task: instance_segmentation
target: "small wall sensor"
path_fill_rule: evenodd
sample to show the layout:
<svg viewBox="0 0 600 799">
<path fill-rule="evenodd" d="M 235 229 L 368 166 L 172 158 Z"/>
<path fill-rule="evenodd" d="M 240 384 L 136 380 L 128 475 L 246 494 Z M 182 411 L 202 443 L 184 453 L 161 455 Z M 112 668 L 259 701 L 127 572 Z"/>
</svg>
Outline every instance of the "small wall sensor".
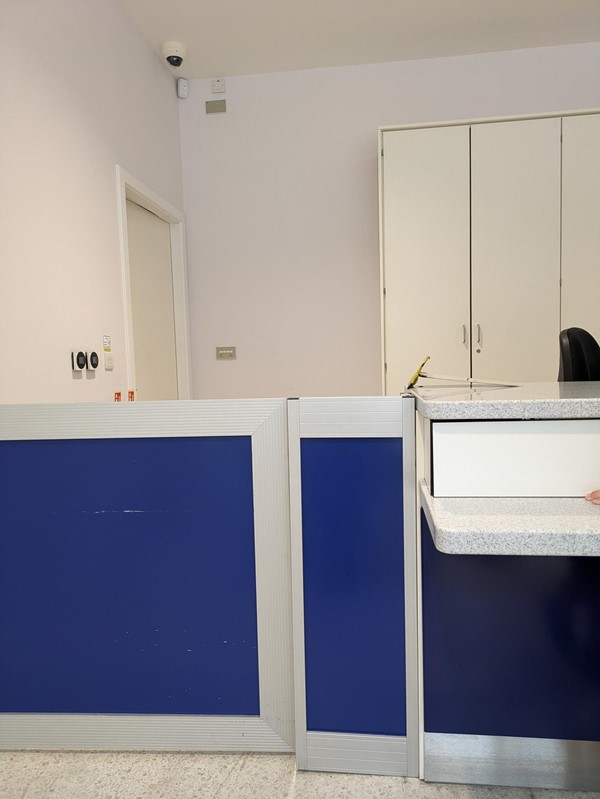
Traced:
<svg viewBox="0 0 600 799">
<path fill-rule="evenodd" d="M 92 371 L 97 370 L 99 363 L 99 357 L 97 351 L 89 351 L 86 353 L 87 363 L 87 370 Z"/>
<path fill-rule="evenodd" d="M 182 99 L 186 99 L 189 95 L 189 83 L 187 79 L 183 78 L 179 78 L 176 82 L 177 88 L 177 94 L 178 98 Z"/>
<path fill-rule="evenodd" d="M 87 359 L 87 355 L 85 351 L 71 351 L 71 363 L 73 371 L 82 371 L 86 369 L 88 363 Z"/>
</svg>

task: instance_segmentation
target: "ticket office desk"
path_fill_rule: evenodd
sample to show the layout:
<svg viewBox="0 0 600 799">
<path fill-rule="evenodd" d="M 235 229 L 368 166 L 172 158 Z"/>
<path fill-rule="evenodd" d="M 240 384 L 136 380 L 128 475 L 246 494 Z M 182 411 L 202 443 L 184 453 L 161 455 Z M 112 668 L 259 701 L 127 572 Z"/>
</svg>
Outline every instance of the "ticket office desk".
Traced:
<svg viewBox="0 0 600 799">
<path fill-rule="evenodd" d="M 3 485 L 0 519 L 0 749 L 27 749 L 225 751 L 296 752 L 299 769 L 418 776 L 419 764 L 414 398 L 362 397 L 0 406 L 0 469 Z"/>
<path fill-rule="evenodd" d="M 505 388 L 416 387 L 417 425 L 422 437 L 424 454 L 420 480 L 423 668 L 423 759 L 425 780 L 583 790 L 600 790 L 600 509 L 582 498 L 587 491 L 600 486 L 600 383 L 539 384 Z"/>
</svg>

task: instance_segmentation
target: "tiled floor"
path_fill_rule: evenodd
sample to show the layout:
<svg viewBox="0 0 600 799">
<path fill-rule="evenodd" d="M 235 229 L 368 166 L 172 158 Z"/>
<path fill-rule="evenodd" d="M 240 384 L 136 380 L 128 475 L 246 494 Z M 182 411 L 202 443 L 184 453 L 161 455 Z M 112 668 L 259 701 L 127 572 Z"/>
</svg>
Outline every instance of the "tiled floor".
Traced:
<svg viewBox="0 0 600 799">
<path fill-rule="evenodd" d="M 600 799 L 600 793 L 580 793 L 426 784 L 414 779 L 295 772 L 293 755 L 86 753 L 24 753 L 0 752 L 0 799 L 447 799 Z"/>
</svg>

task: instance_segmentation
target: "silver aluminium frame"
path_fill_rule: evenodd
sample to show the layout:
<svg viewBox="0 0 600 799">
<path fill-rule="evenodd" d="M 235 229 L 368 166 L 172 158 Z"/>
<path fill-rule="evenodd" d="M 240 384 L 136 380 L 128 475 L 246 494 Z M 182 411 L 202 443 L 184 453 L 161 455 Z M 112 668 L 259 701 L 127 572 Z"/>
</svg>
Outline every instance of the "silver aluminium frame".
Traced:
<svg viewBox="0 0 600 799">
<path fill-rule="evenodd" d="M 286 752 L 294 751 L 292 647 L 286 400 L 227 400 L 215 401 L 136 402 L 120 404 L 0 405 L 0 440 L 19 440 L 221 436 L 250 436 L 252 444 L 260 710 L 260 716 L 41 714 L 0 713 L 0 749 L 82 750 L 229 751 Z"/>
<path fill-rule="evenodd" d="M 415 426 L 414 399 L 407 397 L 375 397 L 371 398 L 339 398 L 289 400 L 288 407 L 290 473 L 290 500 L 292 543 L 292 571 L 296 729 L 296 756 L 298 769 L 406 776 L 419 776 L 419 701 L 416 508 L 415 475 Z M 302 438 L 403 437 L 404 542 L 406 686 L 407 737 L 315 732 L 307 732 L 305 677 L 301 480 L 300 442 Z"/>
</svg>

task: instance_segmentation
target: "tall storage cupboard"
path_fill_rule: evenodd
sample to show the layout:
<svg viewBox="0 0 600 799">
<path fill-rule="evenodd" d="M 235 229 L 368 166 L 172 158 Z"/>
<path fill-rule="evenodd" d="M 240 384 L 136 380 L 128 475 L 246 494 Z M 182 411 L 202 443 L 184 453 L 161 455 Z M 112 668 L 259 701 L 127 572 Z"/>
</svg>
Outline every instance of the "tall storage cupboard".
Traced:
<svg viewBox="0 0 600 799">
<path fill-rule="evenodd" d="M 560 331 L 561 213 L 561 118 L 555 117 L 382 131 L 381 138 L 381 197 L 385 390 L 389 395 L 401 392 L 419 363 L 429 354 L 431 372 L 457 377 L 514 382 L 556 380 L 558 369 L 558 335 Z"/>
<path fill-rule="evenodd" d="M 387 132 L 383 133 L 382 182 L 382 225 L 384 280 L 384 317 L 386 394 L 400 394 L 423 356 L 430 354 L 437 368 L 452 374 L 468 375 L 470 370 L 470 231 L 469 126 Z"/>
<path fill-rule="evenodd" d="M 561 119 L 551 118 L 475 125 L 471 126 L 471 375 L 477 379 L 522 382 L 556 380 L 558 369 L 558 337 L 560 330 L 560 149 Z"/>
<path fill-rule="evenodd" d="M 600 277 L 600 113 L 577 116 L 565 117 L 563 123 L 562 161 L 563 165 L 562 226 L 562 265 L 561 320 L 563 328 L 575 326 L 586 328 L 600 343 L 600 312 L 598 298 Z"/>
</svg>

